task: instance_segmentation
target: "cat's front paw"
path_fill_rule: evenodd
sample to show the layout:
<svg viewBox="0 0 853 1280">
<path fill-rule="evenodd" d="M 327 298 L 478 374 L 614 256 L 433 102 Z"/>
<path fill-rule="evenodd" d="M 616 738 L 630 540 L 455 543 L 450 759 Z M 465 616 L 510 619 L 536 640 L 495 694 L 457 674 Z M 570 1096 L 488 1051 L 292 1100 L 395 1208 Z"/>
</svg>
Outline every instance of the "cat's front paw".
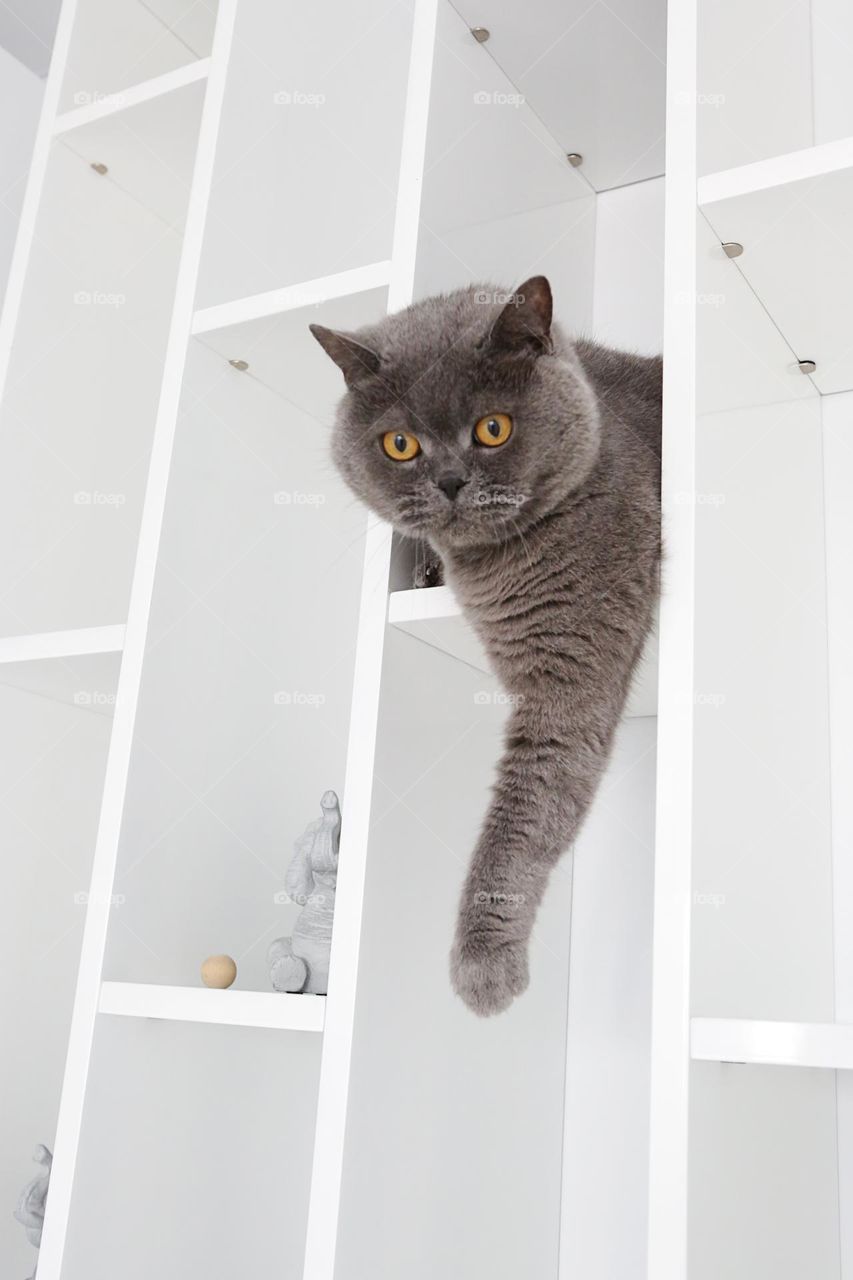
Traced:
<svg viewBox="0 0 853 1280">
<path fill-rule="evenodd" d="M 502 1012 L 527 988 L 529 980 L 527 949 L 526 944 L 475 935 L 457 937 L 451 955 L 451 978 L 454 989 L 471 1010 L 481 1016 L 488 1016 Z"/>
</svg>

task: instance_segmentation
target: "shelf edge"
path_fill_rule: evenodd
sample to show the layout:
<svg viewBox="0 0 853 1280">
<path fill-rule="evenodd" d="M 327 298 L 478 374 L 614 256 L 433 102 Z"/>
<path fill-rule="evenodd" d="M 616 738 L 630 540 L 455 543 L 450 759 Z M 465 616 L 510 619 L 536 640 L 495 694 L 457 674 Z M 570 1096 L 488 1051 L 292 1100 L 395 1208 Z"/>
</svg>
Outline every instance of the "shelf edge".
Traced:
<svg viewBox="0 0 853 1280">
<path fill-rule="evenodd" d="M 142 82 L 127 89 L 105 96 L 97 101 L 57 114 L 52 133 L 56 137 L 89 124 L 108 118 L 121 112 L 207 78 L 211 59 L 206 57 L 187 64 L 172 71 Z"/>
<path fill-rule="evenodd" d="M 271 992 L 220 990 L 153 984 L 105 981 L 101 983 L 98 1013 L 121 1016 L 283 1030 L 322 1032 L 325 1018 L 325 997 Z"/>
<path fill-rule="evenodd" d="M 269 317 L 389 285 L 391 272 L 391 261 L 384 260 L 324 277 L 318 277 L 302 282 L 198 310 L 194 312 L 191 333 L 196 336 L 250 321 Z"/>
<path fill-rule="evenodd" d="M 725 200 L 805 180 L 814 179 L 834 172 L 853 167 L 853 136 L 710 174 L 697 180 L 697 195 L 700 208 Z"/>
<path fill-rule="evenodd" d="M 462 610 L 450 586 L 434 586 L 434 587 L 397 590 L 389 593 L 388 624 L 398 626 L 404 623 L 434 620 L 462 616 Z"/>
<path fill-rule="evenodd" d="M 853 1069 L 853 1024 L 793 1022 L 693 1017 L 691 1021 L 691 1060 L 758 1065 L 771 1065 L 831 1069 Z"/>
<path fill-rule="evenodd" d="M 5 637 L 0 638 L 0 664 L 102 654 L 122 651 L 125 637 L 125 624 L 113 624 L 101 626 Z"/>
</svg>

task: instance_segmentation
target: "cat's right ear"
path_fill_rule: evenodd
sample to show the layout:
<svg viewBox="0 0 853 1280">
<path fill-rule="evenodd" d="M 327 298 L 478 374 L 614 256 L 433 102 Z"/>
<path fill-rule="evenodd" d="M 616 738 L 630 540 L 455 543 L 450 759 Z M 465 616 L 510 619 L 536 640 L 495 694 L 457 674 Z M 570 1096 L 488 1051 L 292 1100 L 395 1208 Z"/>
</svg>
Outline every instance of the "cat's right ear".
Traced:
<svg viewBox="0 0 853 1280">
<path fill-rule="evenodd" d="M 309 327 L 312 334 L 343 373 L 348 387 L 355 387 L 378 372 L 380 363 L 378 355 L 348 334 L 331 330 L 324 326 L 311 323 Z"/>
<path fill-rule="evenodd" d="M 495 353 L 515 355 L 521 353 L 539 355 L 551 350 L 551 339 L 550 335 L 553 307 L 552 294 L 549 282 L 544 276 L 536 276 L 525 281 L 507 303 L 496 320 L 488 337 L 489 346 Z"/>
</svg>

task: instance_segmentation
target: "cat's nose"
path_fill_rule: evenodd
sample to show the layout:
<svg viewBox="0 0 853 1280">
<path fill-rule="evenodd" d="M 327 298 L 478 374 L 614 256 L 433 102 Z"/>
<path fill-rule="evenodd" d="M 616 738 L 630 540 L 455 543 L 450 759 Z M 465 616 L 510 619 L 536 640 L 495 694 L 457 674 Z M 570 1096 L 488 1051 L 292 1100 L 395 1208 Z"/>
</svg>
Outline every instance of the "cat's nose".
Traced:
<svg viewBox="0 0 853 1280">
<path fill-rule="evenodd" d="M 439 477 L 436 481 L 437 486 L 442 490 L 451 501 L 455 500 L 459 492 L 468 482 L 467 478 L 452 474 L 447 474 Z"/>
</svg>

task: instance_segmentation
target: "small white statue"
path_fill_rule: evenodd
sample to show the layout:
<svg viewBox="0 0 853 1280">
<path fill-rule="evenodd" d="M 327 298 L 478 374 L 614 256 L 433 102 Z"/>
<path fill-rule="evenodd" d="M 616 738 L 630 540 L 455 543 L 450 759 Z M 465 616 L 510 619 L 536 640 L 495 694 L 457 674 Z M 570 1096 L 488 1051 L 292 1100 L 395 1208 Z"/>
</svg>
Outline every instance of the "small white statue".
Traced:
<svg viewBox="0 0 853 1280">
<path fill-rule="evenodd" d="M 33 1157 L 35 1162 L 44 1166 L 45 1172 L 38 1175 L 29 1182 L 21 1194 L 17 1208 L 14 1212 L 15 1219 L 24 1225 L 28 1241 L 38 1249 L 41 1243 L 42 1231 L 52 1160 L 52 1154 L 46 1146 L 39 1144 L 35 1149 Z M 36 1263 L 31 1280 L 35 1280 L 37 1269 Z"/>
<path fill-rule="evenodd" d="M 291 900 L 302 907 L 290 938 L 278 938 L 269 946 L 268 955 L 272 985 L 276 991 L 326 994 L 327 990 L 341 823 L 341 816 L 338 798 L 334 791 L 328 790 L 321 798 L 322 817 L 312 822 L 296 842 L 294 854 L 285 878 L 286 891 Z"/>
</svg>

